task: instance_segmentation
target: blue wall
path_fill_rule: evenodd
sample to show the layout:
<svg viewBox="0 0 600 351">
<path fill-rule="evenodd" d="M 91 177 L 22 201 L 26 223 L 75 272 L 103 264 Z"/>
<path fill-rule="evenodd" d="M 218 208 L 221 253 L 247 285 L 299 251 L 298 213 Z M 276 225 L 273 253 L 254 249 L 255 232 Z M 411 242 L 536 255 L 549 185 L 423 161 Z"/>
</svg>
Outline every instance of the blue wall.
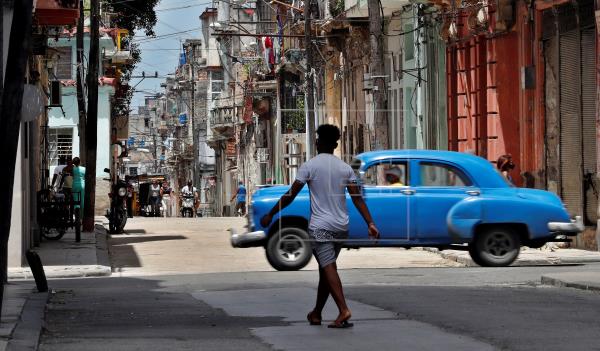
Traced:
<svg viewBox="0 0 600 351">
<path fill-rule="evenodd" d="M 111 110 L 110 98 L 114 93 L 114 88 L 111 86 L 100 86 L 98 94 L 98 117 L 96 177 L 103 177 L 107 175 L 103 172 L 104 168 L 110 168 L 110 108 Z M 73 156 L 79 156 L 79 139 L 77 126 L 78 122 L 78 107 L 76 93 L 76 87 L 72 86 L 62 87 L 62 104 L 64 111 L 64 116 L 61 108 L 49 108 L 49 127 L 54 128 L 72 128 L 73 132 Z M 75 79 L 76 75 L 76 40 L 74 36 L 73 38 L 59 38 L 58 40 L 50 39 L 47 44 L 51 47 L 57 47 L 72 46 L 72 78 Z M 103 50 L 110 51 L 115 49 L 114 40 L 105 34 L 100 40 L 100 54 L 98 59 L 101 60 Z M 87 57 L 89 53 L 89 44 L 90 42 L 89 33 L 85 33 L 84 42 L 84 51 Z M 53 170 L 51 166 L 50 171 L 52 175 Z"/>
</svg>

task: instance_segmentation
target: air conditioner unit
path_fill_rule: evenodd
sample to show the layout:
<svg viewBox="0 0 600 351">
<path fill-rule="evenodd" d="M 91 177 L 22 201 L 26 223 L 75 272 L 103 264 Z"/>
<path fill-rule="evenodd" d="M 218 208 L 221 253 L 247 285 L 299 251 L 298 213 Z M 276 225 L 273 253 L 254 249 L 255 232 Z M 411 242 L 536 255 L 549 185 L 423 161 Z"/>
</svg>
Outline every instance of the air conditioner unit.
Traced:
<svg viewBox="0 0 600 351">
<path fill-rule="evenodd" d="M 50 97 L 49 106 L 52 107 L 58 107 L 62 106 L 62 87 L 60 81 L 56 80 L 50 82 Z"/>
</svg>

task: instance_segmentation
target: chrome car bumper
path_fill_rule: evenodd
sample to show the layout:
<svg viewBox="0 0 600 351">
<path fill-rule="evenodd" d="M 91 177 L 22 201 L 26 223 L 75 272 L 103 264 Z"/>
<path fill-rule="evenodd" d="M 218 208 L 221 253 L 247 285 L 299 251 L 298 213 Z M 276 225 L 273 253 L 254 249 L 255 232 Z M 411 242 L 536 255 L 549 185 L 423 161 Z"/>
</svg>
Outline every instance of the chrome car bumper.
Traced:
<svg viewBox="0 0 600 351">
<path fill-rule="evenodd" d="M 264 231 L 258 231 L 242 233 L 238 234 L 232 229 L 230 229 L 231 235 L 231 245 L 234 247 L 247 247 L 254 243 L 265 240 L 268 237 Z"/>
<path fill-rule="evenodd" d="M 571 233 L 575 233 L 573 234 L 579 233 L 583 231 L 585 227 L 584 226 L 583 220 L 581 216 L 577 216 L 569 222 L 548 222 L 548 229 L 552 232 Z"/>
</svg>

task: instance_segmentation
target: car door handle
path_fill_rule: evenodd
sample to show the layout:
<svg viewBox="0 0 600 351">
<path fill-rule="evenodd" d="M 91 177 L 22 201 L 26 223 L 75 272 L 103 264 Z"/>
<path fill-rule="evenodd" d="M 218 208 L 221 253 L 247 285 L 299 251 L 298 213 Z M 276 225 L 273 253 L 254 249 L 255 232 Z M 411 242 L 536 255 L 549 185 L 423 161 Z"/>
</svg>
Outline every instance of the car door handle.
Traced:
<svg viewBox="0 0 600 351">
<path fill-rule="evenodd" d="M 478 190 L 470 190 L 466 191 L 466 194 L 473 196 L 478 196 L 480 195 L 480 191 Z"/>
<path fill-rule="evenodd" d="M 411 189 L 404 189 L 400 191 L 402 192 L 401 193 L 405 194 L 406 195 L 411 195 L 415 194 L 415 190 Z"/>
</svg>

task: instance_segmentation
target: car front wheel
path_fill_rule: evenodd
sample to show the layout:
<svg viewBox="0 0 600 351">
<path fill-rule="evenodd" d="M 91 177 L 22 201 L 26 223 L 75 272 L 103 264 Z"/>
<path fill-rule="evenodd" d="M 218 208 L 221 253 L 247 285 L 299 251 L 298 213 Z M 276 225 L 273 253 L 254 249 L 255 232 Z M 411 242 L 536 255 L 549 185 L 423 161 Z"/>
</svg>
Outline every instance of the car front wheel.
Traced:
<svg viewBox="0 0 600 351">
<path fill-rule="evenodd" d="M 503 227 L 491 227 L 485 229 L 476 235 L 475 239 L 469 246 L 469 253 L 474 262 L 481 266 L 492 267 L 497 267 L 508 266 L 516 260 L 520 251 L 520 240 L 518 234 L 509 228 Z"/>
<path fill-rule="evenodd" d="M 273 268 L 280 271 L 289 271 L 300 270 L 308 264 L 311 258 L 311 252 L 312 254 L 310 239 L 306 231 L 299 228 L 285 227 L 270 237 L 266 247 L 266 253 L 267 259 Z"/>
</svg>

